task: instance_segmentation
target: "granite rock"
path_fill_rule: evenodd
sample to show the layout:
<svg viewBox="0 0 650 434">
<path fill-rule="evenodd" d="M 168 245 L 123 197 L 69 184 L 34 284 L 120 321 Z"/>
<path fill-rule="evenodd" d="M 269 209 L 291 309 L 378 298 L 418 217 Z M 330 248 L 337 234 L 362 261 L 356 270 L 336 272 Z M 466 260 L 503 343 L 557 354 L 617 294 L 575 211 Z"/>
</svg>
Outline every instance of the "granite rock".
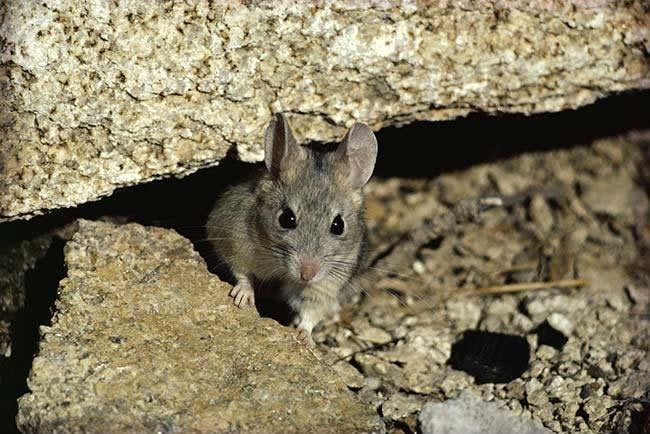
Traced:
<svg viewBox="0 0 650 434">
<path fill-rule="evenodd" d="M 489 434 L 493 433 L 510 434 L 551 434 L 552 432 L 535 421 L 521 417 L 517 417 L 508 410 L 499 407 L 497 403 L 483 401 L 470 392 L 463 392 L 458 398 L 439 403 L 429 403 L 424 406 L 419 416 L 419 421 L 422 434 Z"/>
<path fill-rule="evenodd" d="M 332 141 L 356 120 L 368 122 L 374 129 L 413 121 L 450 119 L 473 111 L 533 113 L 579 107 L 614 92 L 649 87 L 650 15 L 644 1 L 483 0 L 415 1 L 410 0 L 301 2 L 267 0 L 232 2 L 194 1 L 190 2 L 122 0 L 108 3 L 103 0 L 10 0 L 0 3 L 0 220 L 27 218 L 55 208 L 68 207 L 108 195 L 117 188 L 171 175 L 181 176 L 217 163 L 230 151 L 246 162 L 262 160 L 261 135 L 273 112 L 286 111 L 301 140 Z"/>
<path fill-rule="evenodd" d="M 79 230 L 64 249 L 68 275 L 61 282 L 52 327 L 42 327 L 40 348 L 28 380 L 30 392 L 19 399 L 18 427 L 24 432 L 316 432 L 380 432 L 383 428 L 374 409 L 360 401 L 346 386 L 333 370 L 317 360 L 311 351 L 297 342 L 292 332 L 269 319 L 260 319 L 253 309 L 236 309 L 227 295 L 228 286 L 209 273 L 202 258 L 193 250 L 190 242 L 170 230 L 133 224 L 119 225 L 81 220 Z"/>
</svg>

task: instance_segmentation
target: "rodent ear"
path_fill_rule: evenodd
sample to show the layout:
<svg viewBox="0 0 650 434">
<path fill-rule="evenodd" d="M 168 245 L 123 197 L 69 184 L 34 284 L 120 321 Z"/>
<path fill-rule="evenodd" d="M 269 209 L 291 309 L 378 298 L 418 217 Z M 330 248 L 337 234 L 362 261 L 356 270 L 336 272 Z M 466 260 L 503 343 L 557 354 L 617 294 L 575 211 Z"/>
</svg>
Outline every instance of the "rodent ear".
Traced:
<svg viewBox="0 0 650 434">
<path fill-rule="evenodd" d="M 279 177 L 286 172 L 293 162 L 304 159 L 306 155 L 305 150 L 297 144 L 286 118 L 283 114 L 278 113 L 275 120 L 271 121 L 265 132 L 265 164 L 270 173 L 275 177 Z"/>
<path fill-rule="evenodd" d="M 336 152 L 340 155 L 339 170 L 344 171 L 343 176 L 347 175 L 349 181 L 352 188 L 361 188 L 367 183 L 373 172 L 376 160 L 377 152 L 377 141 L 375 136 L 371 129 L 365 124 L 361 123 L 355 123 L 348 131 Z"/>
</svg>

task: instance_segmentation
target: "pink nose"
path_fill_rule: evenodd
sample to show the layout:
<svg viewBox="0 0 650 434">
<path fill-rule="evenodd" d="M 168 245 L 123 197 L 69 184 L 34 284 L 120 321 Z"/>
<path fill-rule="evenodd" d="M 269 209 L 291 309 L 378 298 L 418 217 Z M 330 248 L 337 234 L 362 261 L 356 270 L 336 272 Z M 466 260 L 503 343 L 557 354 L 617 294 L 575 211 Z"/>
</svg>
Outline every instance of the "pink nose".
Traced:
<svg viewBox="0 0 650 434">
<path fill-rule="evenodd" d="M 300 276 L 303 281 L 311 281 L 318 272 L 320 268 L 317 262 L 306 261 L 301 263 L 300 272 Z"/>
</svg>

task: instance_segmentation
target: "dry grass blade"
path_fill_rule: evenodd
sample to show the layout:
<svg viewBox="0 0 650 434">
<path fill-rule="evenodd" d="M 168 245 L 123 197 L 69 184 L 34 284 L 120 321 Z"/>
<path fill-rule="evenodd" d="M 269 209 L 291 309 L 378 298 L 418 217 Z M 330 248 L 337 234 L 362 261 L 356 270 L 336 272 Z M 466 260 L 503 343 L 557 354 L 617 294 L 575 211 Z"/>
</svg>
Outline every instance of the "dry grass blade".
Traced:
<svg viewBox="0 0 650 434">
<path fill-rule="evenodd" d="M 589 280 L 579 279 L 567 279 L 563 280 L 559 280 L 546 282 L 533 282 L 521 283 L 469 289 L 462 289 L 454 293 L 455 296 L 462 295 L 473 295 L 496 294 L 519 292 L 531 290 L 554 288 L 562 288 L 581 287 L 589 284 Z"/>
</svg>

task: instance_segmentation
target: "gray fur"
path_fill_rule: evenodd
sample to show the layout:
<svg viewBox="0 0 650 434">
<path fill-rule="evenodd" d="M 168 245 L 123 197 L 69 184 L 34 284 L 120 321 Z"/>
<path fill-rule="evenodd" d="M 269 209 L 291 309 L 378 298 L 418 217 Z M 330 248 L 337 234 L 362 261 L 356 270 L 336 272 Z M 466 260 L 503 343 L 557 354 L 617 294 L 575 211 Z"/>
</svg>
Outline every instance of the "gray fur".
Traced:
<svg viewBox="0 0 650 434">
<path fill-rule="evenodd" d="M 247 181 L 235 186 L 220 197 L 210 215 L 207 225 L 207 232 L 215 250 L 231 269 L 238 282 L 232 293 L 252 295 L 252 282 L 281 281 L 281 288 L 276 295 L 285 300 L 297 313 L 293 325 L 302 330 L 303 338 L 309 342 L 312 329 L 320 320 L 339 309 L 337 298 L 340 291 L 358 271 L 365 253 L 366 231 L 364 216 L 362 188 L 372 173 L 377 149 L 376 139 L 368 127 L 362 124 L 355 125 L 335 152 L 323 153 L 297 145 L 285 117 L 279 114 L 266 131 L 265 156 L 267 170 L 257 173 Z M 300 279 L 300 262 L 306 258 L 320 263 L 320 271 L 312 281 L 305 282 Z M 279 215 L 287 207 L 294 211 L 297 222 L 296 229 L 283 229 L 278 222 Z M 343 234 L 338 236 L 330 232 L 331 223 L 339 213 L 345 222 Z M 239 295 L 234 301 L 240 306 L 246 303 L 246 297 Z"/>
</svg>

